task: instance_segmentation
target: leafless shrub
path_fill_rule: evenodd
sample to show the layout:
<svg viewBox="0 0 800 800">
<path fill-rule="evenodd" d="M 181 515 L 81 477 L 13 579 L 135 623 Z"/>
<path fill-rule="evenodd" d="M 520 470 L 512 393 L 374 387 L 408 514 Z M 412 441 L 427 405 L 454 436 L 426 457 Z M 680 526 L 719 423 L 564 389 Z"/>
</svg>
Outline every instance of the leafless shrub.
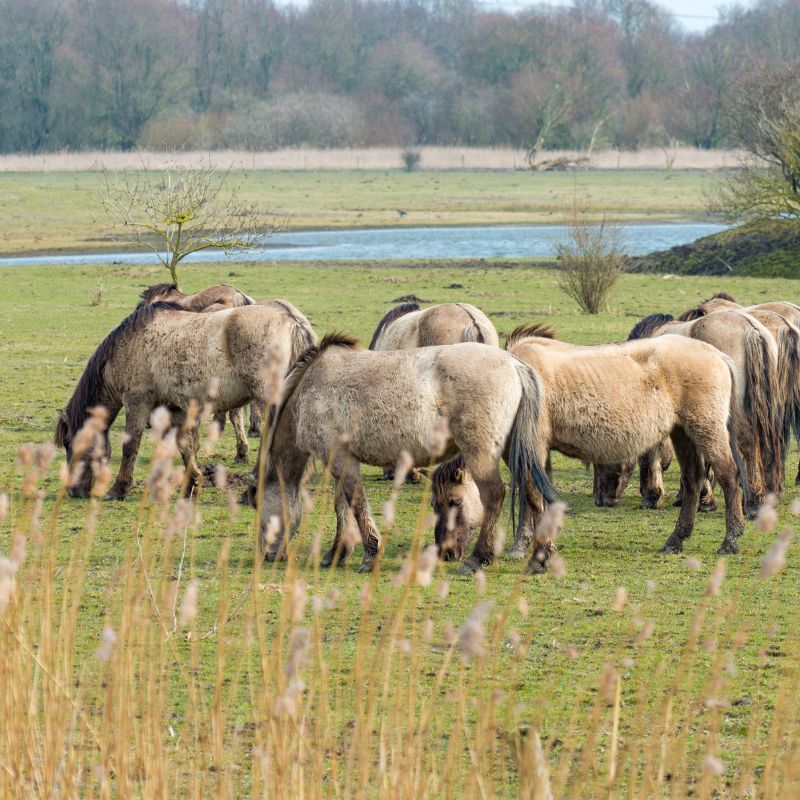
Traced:
<svg viewBox="0 0 800 800">
<path fill-rule="evenodd" d="M 624 244 L 621 230 L 618 226 L 608 223 L 605 219 L 599 224 L 591 223 L 586 209 L 574 206 L 567 228 L 566 239 L 555 246 L 560 269 L 559 286 L 570 297 L 575 300 L 585 313 L 596 314 L 608 307 L 608 295 L 622 272 L 625 257 L 623 249 Z"/>
<path fill-rule="evenodd" d="M 413 150 L 407 149 L 402 152 L 401 157 L 406 171 L 409 172 L 415 171 L 419 167 L 421 160 L 421 153 L 417 150 Z"/>
</svg>

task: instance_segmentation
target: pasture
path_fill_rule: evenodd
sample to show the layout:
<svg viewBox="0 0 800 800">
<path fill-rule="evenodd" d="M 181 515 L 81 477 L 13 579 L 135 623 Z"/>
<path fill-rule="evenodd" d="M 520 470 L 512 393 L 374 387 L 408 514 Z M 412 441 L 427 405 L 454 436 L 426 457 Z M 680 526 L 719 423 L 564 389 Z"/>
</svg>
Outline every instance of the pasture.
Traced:
<svg viewBox="0 0 800 800">
<path fill-rule="evenodd" d="M 36 460 L 24 444 L 49 442 L 56 418 L 99 340 L 133 308 L 141 288 L 164 279 L 158 268 L 102 267 L 4 269 L 0 321 L 0 491 L 8 494 L 11 512 L 0 524 L 0 553 L 9 554 L 17 532 L 27 535 L 27 553 L 0 628 L 0 797 L 541 797 L 546 763 L 554 797 L 787 797 L 797 785 L 799 583 L 793 544 L 785 570 L 768 580 L 760 576 L 760 562 L 776 537 L 747 522 L 741 554 L 725 558 L 723 579 L 716 552 L 724 525 L 721 511 L 702 515 L 682 557 L 658 553 L 675 521 L 676 466 L 667 473 L 668 503 L 658 511 L 643 510 L 634 484 L 616 509 L 598 509 L 591 504 L 591 474 L 575 461 L 554 457 L 554 482 L 569 511 L 558 543 L 566 574 L 522 577 L 520 563 L 497 560 L 481 579 L 457 577 L 457 564 L 438 564 L 429 579 L 409 567 L 432 538 L 426 483 L 401 488 L 380 571 L 370 576 L 356 574 L 361 547 L 344 569 L 321 571 L 311 553 L 330 544 L 335 529 L 330 484 L 318 468 L 305 518 L 286 563 L 259 566 L 254 562 L 255 512 L 230 503 L 248 466 L 233 467 L 234 442 L 230 426 L 202 460 L 228 466 L 229 487 L 208 482 L 199 495 L 196 518 L 170 500 L 164 508 L 149 502 L 145 483 L 154 446 L 144 441 L 131 497 L 123 503 L 65 499 L 54 462 L 33 488 Z M 317 333 L 342 330 L 368 341 L 378 320 L 398 298 L 414 295 L 426 303 L 462 299 L 483 309 L 503 336 L 524 322 L 547 321 L 564 340 L 587 344 L 623 339 L 638 318 L 654 311 L 679 312 L 723 287 L 744 303 L 797 298 L 794 281 L 625 276 L 613 293 L 610 312 L 586 318 L 557 290 L 554 273 L 534 264 L 451 263 L 387 264 L 245 264 L 186 267 L 183 280 L 186 291 L 225 281 L 258 298 L 287 297 L 308 316 Z M 376 469 L 364 469 L 369 500 L 378 520 L 392 489 Z M 798 525 L 788 508 L 797 491 L 788 486 L 777 530 Z M 112 470 L 119 464 L 120 420 L 112 433 Z M 798 452 L 792 447 L 787 473 L 792 480 Z M 87 177 L 64 175 L 67 187 Z"/>
<path fill-rule="evenodd" d="M 544 223 L 561 222 L 576 199 L 585 200 L 600 214 L 622 221 L 646 221 L 703 218 L 706 213 L 705 191 L 713 180 L 712 173 L 699 170 L 603 170 L 563 173 L 530 173 L 522 171 L 439 171 L 406 173 L 398 169 L 322 172 L 257 170 L 242 176 L 241 198 L 259 203 L 268 220 L 286 218 L 291 229 L 356 228 L 407 225 L 411 226 Z M 122 249 L 104 234 L 102 213 L 96 200 L 103 176 L 98 172 L 0 172 L 0 255 L 45 252 Z"/>
</svg>

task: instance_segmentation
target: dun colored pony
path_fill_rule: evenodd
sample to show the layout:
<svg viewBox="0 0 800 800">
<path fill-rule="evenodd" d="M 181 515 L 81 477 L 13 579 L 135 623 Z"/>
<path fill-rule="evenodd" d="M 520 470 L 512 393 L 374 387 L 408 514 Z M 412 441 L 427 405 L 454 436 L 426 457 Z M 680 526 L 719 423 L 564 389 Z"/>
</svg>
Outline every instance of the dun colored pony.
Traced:
<svg viewBox="0 0 800 800">
<path fill-rule="evenodd" d="M 780 301 L 769 302 L 742 308 L 729 294 L 719 293 L 681 315 L 681 319 L 696 319 L 709 314 L 721 311 L 738 309 L 744 311 L 757 319 L 768 329 L 776 341 L 778 349 L 778 365 L 781 384 L 781 393 L 784 405 L 784 430 L 785 442 L 787 446 L 792 435 L 800 443 L 800 307 L 790 302 Z M 800 485 L 800 465 L 795 482 Z"/>
<path fill-rule="evenodd" d="M 404 349 L 452 344 L 460 342 L 477 342 L 495 346 L 499 346 L 499 337 L 492 323 L 480 309 L 467 303 L 444 303 L 422 310 L 417 303 L 403 303 L 394 307 L 381 319 L 370 342 L 369 349 L 379 351 Z"/>
<path fill-rule="evenodd" d="M 204 314 L 183 311 L 174 303 L 160 302 L 139 307 L 104 339 L 90 359 L 57 424 L 55 442 L 66 449 L 68 460 L 72 460 L 72 443 L 94 407 L 103 406 L 108 413 L 103 452 L 87 452 L 81 459 L 86 462 L 79 482 L 69 490 L 72 496 L 88 496 L 93 478 L 87 462 L 109 457 L 108 429 L 124 406 L 126 414 L 126 436 L 119 473 L 107 497 L 121 500 L 129 491 L 140 440 L 152 409 L 160 405 L 167 406 L 179 424 L 194 403 L 199 407 L 208 399 L 215 414 L 236 408 L 253 399 L 262 400 L 267 395 L 269 376 L 263 365 L 270 359 L 276 369 L 285 370 L 316 338 L 305 317 L 283 300 L 272 305 L 255 305 Z M 198 435 L 196 428 L 178 444 L 189 476 L 200 476 L 194 461 Z M 211 381 L 219 383 L 213 397 L 208 397 Z"/>
<path fill-rule="evenodd" d="M 539 437 L 542 445 L 587 462 L 608 463 L 633 459 L 640 453 L 656 447 L 669 435 L 673 441 L 688 499 L 681 509 L 674 529 L 663 548 L 665 552 L 679 552 L 692 532 L 703 475 L 703 460 L 712 463 L 725 492 L 726 530 L 720 553 L 738 552 L 738 539 L 744 528 L 739 482 L 741 462 L 735 444 L 735 430 L 739 422 L 736 368 L 730 359 L 707 344 L 670 335 L 654 341 L 592 346 L 578 346 L 554 341 L 550 329 L 534 326 L 518 328 L 509 338 L 506 349 L 540 375 L 543 389 Z M 470 488 L 470 470 L 457 459 L 434 470 L 432 503 L 440 520 L 452 520 L 453 531 L 448 533 L 444 525 L 437 527 L 437 543 L 442 550 L 450 538 L 463 547 L 481 517 L 476 495 Z M 541 500 L 529 486 L 529 513 L 509 555 L 522 558 L 530 548 L 542 507 Z M 541 571 L 549 549 L 547 543 L 537 542 L 527 568 L 529 572 Z"/>
<path fill-rule="evenodd" d="M 139 307 L 159 301 L 172 302 L 184 310 L 202 313 L 255 304 L 254 300 L 236 287 L 226 284 L 216 285 L 192 294 L 185 294 L 174 284 L 163 283 L 151 286 L 141 293 Z M 243 462 L 247 460 L 249 453 L 249 444 L 245 430 L 244 415 L 243 409 L 232 409 L 229 413 L 236 440 L 236 461 Z M 252 402 L 250 406 L 251 418 L 250 435 L 260 436 L 261 408 L 260 403 Z M 225 417 L 223 413 L 216 418 L 221 427 L 224 427 Z"/>
<path fill-rule="evenodd" d="M 544 470 L 544 451 L 539 438 L 540 385 L 534 370 L 501 350 L 472 343 L 385 352 L 364 351 L 348 336 L 331 334 L 306 352 L 287 376 L 285 391 L 259 458 L 263 489 L 260 505 L 260 546 L 269 561 L 283 553 L 285 536 L 295 534 L 302 517 L 301 488 L 309 459 L 315 457 L 329 466 L 335 480 L 336 536 L 322 563 L 326 567 L 339 562 L 347 555 L 348 543 L 343 533 L 348 522 L 356 521 L 365 550 L 360 570 L 372 570 L 379 547 L 379 534 L 367 504 L 359 469 L 361 463 L 387 468 L 396 464 L 405 452 L 416 465 L 429 465 L 459 453 L 474 479 L 484 509 L 483 524 L 473 552 L 461 571 L 468 573 L 494 560 L 494 531 L 501 513 L 505 490 L 499 467 L 500 458 L 505 459 L 511 473 L 512 501 L 530 485 L 550 502 L 553 493 Z"/>
<path fill-rule="evenodd" d="M 198 312 L 213 311 L 255 304 L 253 299 L 235 287 L 227 284 L 215 285 L 196 293 L 190 294 L 185 294 L 174 284 L 163 283 L 151 286 L 141 293 L 139 306 L 146 305 L 160 301 L 173 303 L 185 310 Z"/>
<path fill-rule="evenodd" d="M 397 305 L 388 311 L 378 324 L 369 346 L 370 350 L 380 351 L 406 349 L 452 344 L 463 342 L 478 342 L 497 347 L 500 341 L 495 327 L 484 313 L 475 306 L 464 303 L 444 303 L 422 310 L 416 302 L 405 302 Z M 419 470 L 413 469 L 408 471 L 407 482 L 418 483 L 420 479 Z M 383 476 L 385 480 L 393 480 L 394 469 L 384 469 Z"/>
<path fill-rule="evenodd" d="M 744 458 L 750 487 L 748 515 L 753 516 L 769 492 L 780 493 L 783 479 L 784 442 L 780 380 L 777 367 L 778 348 L 768 330 L 758 321 L 742 311 L 732 310 L 717 313 L 689 321 L 676 320 L 669 314 L 654 314 L 641 320 L 632 330 L 628 340 L 634 340 L 670 334 L 676 334 L 708 343 L 732 358 L 738 370 L 739 400 L 744 412 L 737 442 Z M 608 477 L 601 474 L 601 483 Z"/>
</svg>

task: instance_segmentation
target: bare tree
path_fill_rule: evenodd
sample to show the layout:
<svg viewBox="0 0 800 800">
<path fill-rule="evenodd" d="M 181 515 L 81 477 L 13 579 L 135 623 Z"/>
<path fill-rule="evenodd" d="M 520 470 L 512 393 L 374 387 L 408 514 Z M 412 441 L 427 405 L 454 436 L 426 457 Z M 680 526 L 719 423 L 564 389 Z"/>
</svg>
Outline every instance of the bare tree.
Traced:
<svg viewBox="0 0 800 800">
<path fill-rule="evenodd" d="M 748 217 L 787 217 L 800 220 L 800 84 L 799 63 L 795 62 L 770 70 L 762 70 L 743 83 L 735 93 L 730 116 L 730 122 L 736 142 L 746 152 L 737 171 L 724 175 L 711 206 L 732 220 Z"/>
<path fill-rule="evenodd" d="M 173 283 L 179 287 L 177 266 L 191 254 L 216 248 L 228 254 L 261 248 L 266 237 L 285 227 L 285 220 L 265 222 L 266 216 L 255 206 L 240 197 L 241 184 L 229 185 L 230 170 L 220 174 L 210 166 L 191 168 L 170 166 L 158 171 L 151 171 L 144 168 L 136 172 L 111 173 L 104 171 L 104 182 L 99 194 L 99 200 L 114 230 L 121 238 L 149 247 L 170 274 Z"/>
</svg>

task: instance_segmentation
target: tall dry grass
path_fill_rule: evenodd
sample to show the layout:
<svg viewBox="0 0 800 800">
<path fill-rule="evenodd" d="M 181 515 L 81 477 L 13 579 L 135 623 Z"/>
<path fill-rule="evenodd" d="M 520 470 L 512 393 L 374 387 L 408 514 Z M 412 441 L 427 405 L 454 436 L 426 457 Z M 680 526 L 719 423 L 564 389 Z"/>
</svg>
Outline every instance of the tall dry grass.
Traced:
<svg viewBox="0 0 800 800">
<path fill-rule="evenodd" d="M 377 147 L 372 148 L 287 148 L 265 152 L 234 150 L 212 151 L 143 151 L 135 152 L 113 151 L 90 151 L 0 155 L 0 172 L 63 171 L 93 171 L 103 168 L 114 171 L 148 169 L 162 169 L 168 165 L 190 168 L 204 163 L 222 170 L 322 170 L 399 169 L 403 167 L 403 147 Z M 655 148 L 632 151 L 595 151 L 588 157 L 582 151 L 541 151 L 538 158 L 543 161 L 585 158 L 585 168 L 606 169 L 697 169 L 707 170 L 736 167 L 741 157 L 741 152 L 728 150 L 705 150 L 689 147 L 678 147 L 666 158 L 663 150 Z M 527 163 L 525 151 L 512 148 L 448 147 L 425 146 L 419 148 L 422 168 L 430 170 L 486 169 L 503 170 L 525 169 Z"/>
<path fill-rule="evenodd" d="M 381 572 L 365 577 L 346 570 L 319 573 L 320 538 L 310 512 L 284 563 L 265 565 L 255 556 L 241 591 L 233 579 L 230 540 L 219 541 L 214 590 L 197 580 L 196 543 L 201 528 L 197 500 L 176 499 L 185 477 L 171 465 L 174 448 L 168 434 L 159 444 L 136 519 L 100 597 L 87 595 L 92 551 L 104 514 L 101 500 L 111 476 L 107 464 L 95 464 L 96 482 L 83 527 L 65 550 L 60 522 L 70 472 L 62 466 L 59 491 L 47 516 L 41 484 L 54 463 L 52 446 L 20 449 L 21 481 L 12 494 L 0 496 L 0 521 L 9 549 L 0 566 L 0 798 L 490 798 L 797 797 L 800 782 L 799 677 L 796 658 L 787 660 L 774 694 L 755 691 L 742 748 L 734 761 L 720 751 L 719 738 L 737 653 L 748 637 L 740 622 L 748 597 L 719 593 L 726 577 L 724 560 L 718 561 L 691 613 L 685 639 L 663 656 L 655 673 L 637 669 L 652 640 L 655 592 L 634 600 L 620 586 L 598 628 L 623 626 L 625 646 L 600 645 L 602 670 L 584 679 L 566 668 L 551 681 L 577 683 L 574 711 L 558 733 L 558 753 L 548 751 L 539 734 L 540 710 L 520 700 L 531 637 L 546 621 L 530 614 L 521 576 L 502 588 L 500 603 L 486 601 L 484 575 L 476 581 L 473 607 L 464 619 L 453 619 L 446 572 L 422 538 L 430 523 L 427 497 L 420 505 L 406 558 L 390 589 L 381 591 Z M 764 585 L 774 604 L 791 534 L 783 532 L 762 562 Z M 234 493 L 218 469 L 215 487 L 233 514 Z M 800 625 L 793 624 L 782 647 L 797 654 Z M 763 686 L 769 659 L 764 648 L 752 684 Z M 321 491 L 319 512 L 331 512 L 330 491 Z M 762 527 L 771 531 L 777 521 L 769 515 Z M 392 519 L 391 496 L 383 518 Z M 523 635 L 510 620 L 524 621 Z"/>
</svg>

